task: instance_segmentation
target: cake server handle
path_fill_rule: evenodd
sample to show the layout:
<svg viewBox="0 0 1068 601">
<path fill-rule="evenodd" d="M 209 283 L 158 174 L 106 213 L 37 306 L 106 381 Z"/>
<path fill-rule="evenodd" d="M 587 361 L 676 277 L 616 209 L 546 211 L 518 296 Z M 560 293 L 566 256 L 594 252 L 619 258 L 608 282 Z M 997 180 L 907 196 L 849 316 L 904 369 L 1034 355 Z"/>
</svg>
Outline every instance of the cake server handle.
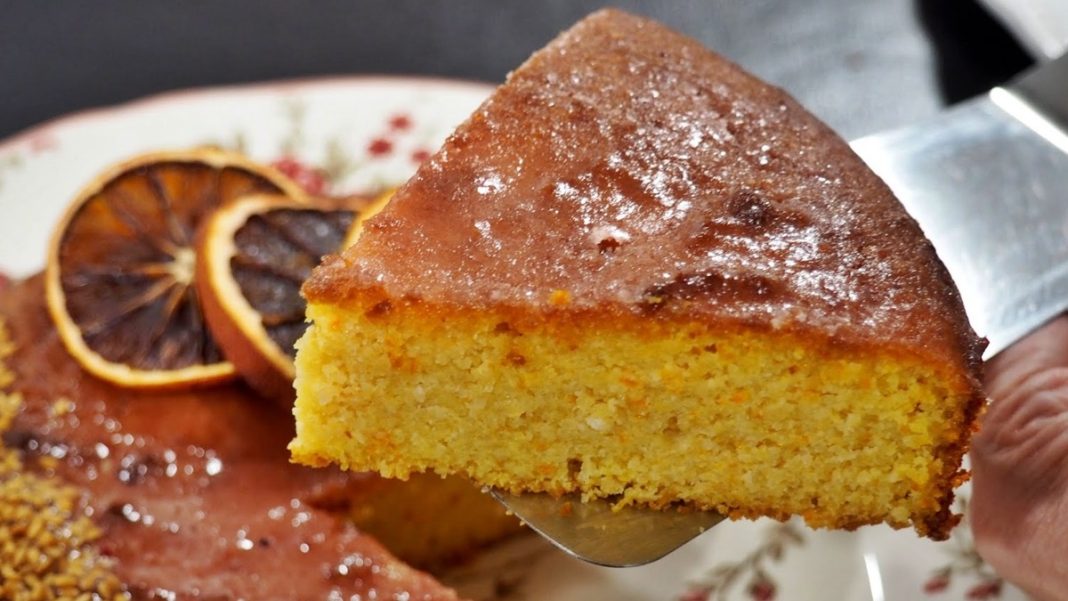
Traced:
<svg viewBox="0 0 1068 601">
<path fill-rule="evenodd" d="M 852 148 L 887 182 L 932 242 L 958 287 L 974 330 L 991 341 L 984 357 L 991 357 L 1048 320 L 1068 309 L 1068 54 L 1029 71 L 1011 83 L 956 106 L 929 121 L 853 141 Z"/>
</svg>

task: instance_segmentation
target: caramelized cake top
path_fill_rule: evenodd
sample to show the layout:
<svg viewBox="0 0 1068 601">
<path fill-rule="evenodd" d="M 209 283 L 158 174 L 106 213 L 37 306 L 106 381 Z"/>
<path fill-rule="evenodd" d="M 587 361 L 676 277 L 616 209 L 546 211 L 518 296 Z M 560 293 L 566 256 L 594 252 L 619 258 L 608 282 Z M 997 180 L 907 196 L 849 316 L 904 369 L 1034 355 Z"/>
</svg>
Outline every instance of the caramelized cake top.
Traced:
<svg viewBox="0 0 1068 601">
<path fill-rule="evenodd" d="M 886 187 L 836 134 L 778 89 L 761 82 L 698 43 L 649 20 L 606 9 L 583 20 L 519 67 L 395 196 L 385 211 L 367 223 L 359 241 L 341 256 L 327 259 L 303 289 L 311 302 L 341 302 L 347 299 L 404 299 L 460 308 L 510 307 L 534 311 L 559 310 L 672 317 L 822 333 L 844 342 L 881 345 L 890 342 L 925 355 L 946 358 L 974 374 L 983 345 L 968 325 L 958 293 L 929 242 Z"/>
</svg>

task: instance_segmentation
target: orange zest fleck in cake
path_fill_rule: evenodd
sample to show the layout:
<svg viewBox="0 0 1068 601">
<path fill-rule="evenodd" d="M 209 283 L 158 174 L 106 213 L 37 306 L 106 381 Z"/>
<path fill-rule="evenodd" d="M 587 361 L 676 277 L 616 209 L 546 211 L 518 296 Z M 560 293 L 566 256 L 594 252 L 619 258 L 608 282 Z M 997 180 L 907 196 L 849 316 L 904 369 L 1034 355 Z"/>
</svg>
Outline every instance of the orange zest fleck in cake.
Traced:
<svg viewBox="0 0 1068 601">
<path fill-rule="evenodd" d="M 578 24 L 518 68 L 396 195 L 345 253 L 325 260 L 304 287 L 312 326 L 298 345 L 295 460 L 405 478 L 424 471 L 459 475 L 511 491 L 578 492 L 658 507 L 681 503 L 741 517 L 802 515 L 811 526 L 847 528 L 883 522 L 941 539 L 959 519 L 950 512 L 953 487 L 966 477 L 960 466 L 981 401 L 977 380 L 982 344 L 969 327 L 957 291 L 931 246 L 891 193 L 842 140 L 780 90 L 759 81 L 696 43 L 653 22 L 615 11 L 601 11 Z"/>
</svg>

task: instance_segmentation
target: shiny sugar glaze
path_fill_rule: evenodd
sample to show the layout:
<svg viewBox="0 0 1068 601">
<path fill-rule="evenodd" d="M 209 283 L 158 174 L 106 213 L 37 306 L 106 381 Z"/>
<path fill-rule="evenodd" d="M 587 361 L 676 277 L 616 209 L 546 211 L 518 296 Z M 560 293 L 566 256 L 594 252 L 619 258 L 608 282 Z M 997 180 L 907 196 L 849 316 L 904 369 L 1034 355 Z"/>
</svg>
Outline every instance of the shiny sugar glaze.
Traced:
<svg viewBox="0 0 1068 601">
<path fill-rule="evenodd" d="M 475 309 L 511 307 L 523 310 L 592 312 L 745 324 L 807 332 L 862 344 L 885 344 L 950 361 L 957 372 L 972 372 L 978 365 L 980 343 L 967 324 L 958 294 L 930 244 L 888 189 L 838 137 L 783 92 L 757 80 L 695 42 L 651 21 L 609 10 L 591 16 L 555 40 L 516 71 L 395 196 L 383 212 L 368 222 L 359 243 L 318 270 L 304 289 L 311 302 L 335 302 L 359 296 L 410 300 Z"/>
</svg>

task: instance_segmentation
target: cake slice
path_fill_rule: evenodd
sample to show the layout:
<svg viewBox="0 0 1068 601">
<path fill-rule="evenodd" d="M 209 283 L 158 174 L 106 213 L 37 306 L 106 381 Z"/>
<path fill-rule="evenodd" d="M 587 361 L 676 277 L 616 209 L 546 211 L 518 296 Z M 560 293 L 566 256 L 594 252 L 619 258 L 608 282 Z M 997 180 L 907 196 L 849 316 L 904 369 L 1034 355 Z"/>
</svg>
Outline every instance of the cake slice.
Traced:
<svg viewBox="0 0 1068 601">
<path fill-rule="evenodd" d="M 839 137 L 780 90 L 761 82 L 698 43 L 649 20 L 606 9 L 583 20 L 521 65 L 394 197 L 347 251 L 324 261 L 304 287 L 313 324 L 298 345 L 295 458 L 298 462 L 374 471 L 401 479 L 422 471 L 457 474 L 509 491 L 574 492 L 656 507 L 683 504 L 742 517 L 802 515 L 810 526 L 845 528 L 883 522 L 941 540 L 957 520 L 950 508 L 954 487 L 966 477 L 960 466 L 982 400 L 978 379 L 982 342 L 969 327 L 958 293 L 932 247 L 892 194 Z"/>
</svg>

